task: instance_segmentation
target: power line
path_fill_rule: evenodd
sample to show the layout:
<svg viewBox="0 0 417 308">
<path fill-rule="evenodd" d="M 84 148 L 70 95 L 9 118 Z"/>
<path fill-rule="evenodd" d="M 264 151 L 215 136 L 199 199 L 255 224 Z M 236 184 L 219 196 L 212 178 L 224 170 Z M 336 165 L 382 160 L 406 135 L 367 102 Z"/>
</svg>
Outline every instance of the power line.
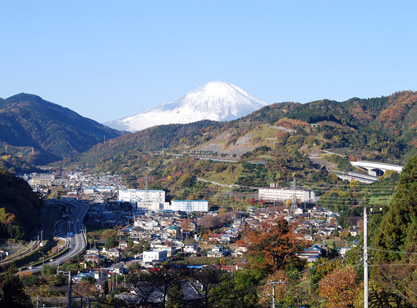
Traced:
<svg viewBox="0 0 417 308">
<path fill-rule="evenodd" d="M 345 270 L 338 273 L 336 274 L 341 274 L 349 270 L 349 269 L 353 269 L 362 265 L 364 263 L 361 263 L 353 266 L 349 266 L 351 267 L 346 269 Z M 317 283 L 310 285 L 311 286 L 315 286 L 319 284 L 323 281 L 328 281 L 334 279 L 331 277 L 327 279 L 322 279 Z"/>
<path fill-rule="evenodd" d="M 347 254 L 353 254 L 361 251 L 358 250 L 354 250 L 356 251 L 349 252 L 344 256 L 340 256 L 329 261 L 325 263 L 319 264 L 306 270 L 293 274 L 287 277 L 292 277 L 300 275 L 313 270 L 322 266 L 324 266 L 328 264 L 332 263 L 341 259 L 345 258 Z"/>
<path fill-rule="evenodd" d="M 417 266 L 413 264 L 392 264 L 386 263 L 388 264 L 373 264 L 368 266 L 373 267 L 382 267 L 386 266 L 384 267 L 389 266 Z"/>
<path fill-rule="evenodd" d="M 411 253 L 400 251 L 391 251 L 379 249 L 373 248 L 367 248 L 370 250 L 378 251 L 382 252 L 393 253 L 401 254 L 410 255 L 417 255 L 417 253 Z"/>
<path fill-rule="evenodd" d="M 380 227 L 371 220 L 371 221 L 385 236 L 398 248 L 401 253 L 405 254 L 408 259 L 415 265 L 417 265 L 417 264 L 414 263 L 414 259 L 413 261 L 407 254 L 403 252 L 399 246 L 386 234 Z"/>
</svg>

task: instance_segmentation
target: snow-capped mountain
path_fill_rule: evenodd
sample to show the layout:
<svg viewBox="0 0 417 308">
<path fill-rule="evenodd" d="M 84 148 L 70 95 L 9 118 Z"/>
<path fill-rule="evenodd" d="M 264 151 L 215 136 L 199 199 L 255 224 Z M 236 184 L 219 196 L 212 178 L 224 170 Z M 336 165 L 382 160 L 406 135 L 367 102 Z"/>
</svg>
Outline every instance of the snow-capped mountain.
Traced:
<svg viewBox="0 0 417 308">
<path fill-rule="evenodd" d="M 167 124 L 184 124 L 202 120 L 229 121 L 246 115 L 266 105 L 266 103 L 247 93 L 247 92 L 232 84 L 224 82 L 210 82 L 172 102 L 162 104 L 147 112 L 141 113 L 118 120 L 105 123 L 105 125 L 116 129 L 134 132 L 153 126 Z"/>
</svg>

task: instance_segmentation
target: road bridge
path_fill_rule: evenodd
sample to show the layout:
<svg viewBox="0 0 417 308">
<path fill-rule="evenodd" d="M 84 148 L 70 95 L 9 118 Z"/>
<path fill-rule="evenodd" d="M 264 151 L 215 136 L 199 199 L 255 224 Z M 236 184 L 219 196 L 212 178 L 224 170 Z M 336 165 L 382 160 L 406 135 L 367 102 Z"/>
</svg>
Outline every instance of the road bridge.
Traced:
<svg viewBox="0 0 417 308">
<path fill-rule="evenodd" d="M 375 176 L 368 175 L 350 172 L 346 172 L 335 170 L 329 170 L 329 172 L 331 172 L 335 173 L 338 177 L 339 178 L 343 180 L 347 180 L 349 181 L 356 180 L 363 183 L 370 184 L 376 181 L 377 181 L 378 178 Z"/>
<path fill-rule="evenodd" d="M 360 168 L 364 170 L 367 170 L 368 174 L 372 176 L 379 176 L 383 174 L 388 170 L 392 170 L 397 172 L 400 173 L 402 172 L 403 166 L 383 163 L 364 161 L 358 161 L 354 162 L 349 162 L 354 166 Z"/>
</svg>

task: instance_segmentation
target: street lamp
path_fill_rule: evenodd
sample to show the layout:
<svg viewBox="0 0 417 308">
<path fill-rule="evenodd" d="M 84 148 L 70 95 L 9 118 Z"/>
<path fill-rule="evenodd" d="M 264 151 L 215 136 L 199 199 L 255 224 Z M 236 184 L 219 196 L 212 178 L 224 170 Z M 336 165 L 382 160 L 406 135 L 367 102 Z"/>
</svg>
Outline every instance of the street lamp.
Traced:
<svg viewBox="0 0 417 308">
<path fill-rule="evenodd" d="M 43 257 L 43 267 L 44 265 L 44 260 L 45 262 L 44 253 L 41 251 L 38 252 L 42 253 Z"/>
</svg>

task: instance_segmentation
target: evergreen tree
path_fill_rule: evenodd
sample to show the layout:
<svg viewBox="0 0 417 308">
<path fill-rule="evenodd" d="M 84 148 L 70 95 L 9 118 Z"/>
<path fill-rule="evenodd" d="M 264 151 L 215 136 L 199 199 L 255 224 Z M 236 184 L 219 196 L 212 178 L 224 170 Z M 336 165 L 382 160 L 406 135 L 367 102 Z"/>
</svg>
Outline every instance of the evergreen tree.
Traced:
<svg viewBox="0 0 417 308">
<path fill-rule="evenodd" d="M 24 292 L 24 286 L 20 279 L 16 274 L 16 271 L 14 267 L 10 267 L 8 273 L 5 278 L 2 284 L 3 286 L 3 297 L 0 301 L 0 306 L 6 308 L 32 308 L 33 306 L 29 296 Z"/>
<path fill-rule="evenodd" d="M 417 173 L 417 155 L 410 158 L 403 170 L 401 176 L 395 195 L 393 198 L 391 207 L 381 223 L 380 230 L 375 239 L 375 247 L 383 250 L 390 251 L 417 252 Z M 399 254 L 383 252 L 376 252 L 377 260 L 381 262 L 386 261 L 393 261 L 408 258 L 403 254 Z"/>
<path fill-rule="evenodd" d="M 169 291 L 167 303 L 166 307 L 169 308 L 179 308 L 183 307 L 182 300 L 184 296 L 183 297 L 183 292 L 181 286 L 181 284 L 174 284 L 170 289 Z"/>
</svg>

